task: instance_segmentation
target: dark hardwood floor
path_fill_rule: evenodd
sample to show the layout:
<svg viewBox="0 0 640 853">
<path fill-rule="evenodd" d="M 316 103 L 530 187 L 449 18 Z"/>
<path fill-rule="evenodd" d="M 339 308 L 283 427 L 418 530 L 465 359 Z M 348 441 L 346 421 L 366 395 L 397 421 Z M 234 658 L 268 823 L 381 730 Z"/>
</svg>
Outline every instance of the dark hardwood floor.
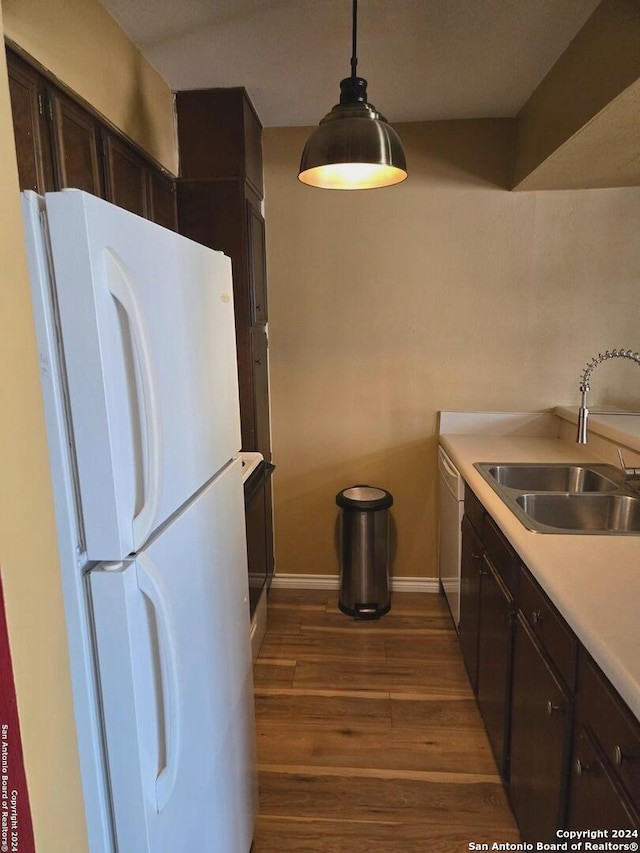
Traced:
<svg viewBox="0 0 640 853">
<path fill-rule="evenodd" d="M 337 610 L 337 592 L 274 589 L 270 594 L 268 629 L 255 669 L 255 680 L 260 806 L 253 853 L 287 853 L 291 851 L 370 853 L 389 851 L 400 853 L 459 853 L 470 850 L 470 843 L 517 842 L 519 838 L 462 662 L 457 639 L 443 598 L 434 594 L 394 593 L 391 611 L 377 622 L 356 622 Z"/>
</svg>

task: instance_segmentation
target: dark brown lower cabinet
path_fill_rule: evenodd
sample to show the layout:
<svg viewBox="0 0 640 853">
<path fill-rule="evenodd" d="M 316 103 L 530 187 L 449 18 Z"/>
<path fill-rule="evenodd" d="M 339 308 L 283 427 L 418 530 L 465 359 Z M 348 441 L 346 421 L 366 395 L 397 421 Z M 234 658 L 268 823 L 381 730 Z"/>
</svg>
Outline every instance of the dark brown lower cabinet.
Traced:
<svg viewBox="0 0 640 853">
<path fill-rule="evenodd" d="M 485 552 L 481 571 L 479 628 L 478 637 L 478 672 L 477 699 L 497 765 L 503 779 L 507 781 L 509 777 L 509 747 L 511 680 L 511 660 L 514 607 L 514 600 L 492 562 Z"/>
<path fill-rule="evenodd" d="M 271 475 L 275 466 L 268 463 L 261 463 L 245 484 L 245 509 L 247 544 L 250 610 L 252 617 L 264 587 L 268 584 L 273 573 L 273 554 L 271 516 Z"/>
<path fill-rule="evenodd" d="M 266 504 L 264 488 L 260 486 L 249 497 L 245 502 L 249 588 L 250 614 L 254 613 L 267 579 L 266 549 Z"/>
<path fill-rule="evenodd" d="M 571 703 L 569 695 L 555 674 L 521 613 L 518 613 L 515 632 L 512 695 L 510 776 L 509 790 L 512 807 L 524 841 L 557 842 L 556 830 L 563 825 L 566 800 L 566 777 L 569 752 L 571 717 Z"/>
<path fill-rule="evenodd" d="M 462 523 L 462 537 L 460 605 L 459 638 L 464 661 L 472 688 L 476 692 L 478 683 L 478 642 L 480 603 L 480 583 L 483 564 L 483 547 L 478 535 L 466 514 Z"/>
<path fill-rule="evenodd" d="M 270 588 L 275 572 L 275 560 L 273 530 L 273 487 L 270 477 L 265 486 L 266 511 L 267 527 L 267 558 L 267 587 Z M 275 466 L 271 466 L 271 472 L 273 472 Z"/>
<path fill-rule="evenodd" d="M 629 829 L 640 830 L 640 726 L 612 686 L 587 652 L 582 647 L 578 653 L 576 718 L 568 816 L 568 823 L 571 828 Z"/>
<path fill-rule="evenodd" d="M 464 661 L 498 766 L 507 788 L 523 842 L 558 844 L 558 829 L 610 830 L 640 832 L 640 722 L 579 640 L 532 573 L 524 566 L 504 535 L 470 489 L 466 490 L 462 531 L 461 587 L 459 637 Z"/>
<path fill-rule="evenodd" d="M 573 763 L 567 825 L 569 829 L 594 830 L 639 830 L 640 826 L 636 821 L 630 808 L 600 755 L 592 737 L 585 728 L 581 728 L 577 734 L 574 746 Z"/>
</svg>

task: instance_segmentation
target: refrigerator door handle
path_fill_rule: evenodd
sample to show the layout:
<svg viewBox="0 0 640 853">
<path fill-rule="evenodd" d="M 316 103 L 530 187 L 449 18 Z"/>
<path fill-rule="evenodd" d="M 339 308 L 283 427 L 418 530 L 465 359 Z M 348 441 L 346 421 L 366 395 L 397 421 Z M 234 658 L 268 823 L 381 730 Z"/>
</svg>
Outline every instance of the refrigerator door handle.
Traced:
<svg viewBox="0 0 640 853">
<path fill-rule="evenodd" d="M 145 325 L 136 297 L 134 288 L 129 274 L 121 261 L 113 250 L 105 248 L 105 261 L 109 291 L 122 308 L 127 318 L 132 341 L 132 350 L 137 355 L 142 395 L 143 417 L 146 463 L 144 467 L 144 491 L 142 507 L 132 521 L 134 550 L 138 550 L 144 543 L 153 529 L 160 495 L 162 462 L 160 421 L 153 374 L 152 361 Z"/>
<path fill-rule="evenodd" d="M 168 605 L 162 588 L 155 578 L 153 561 L 145 554 L 138 554 L 136 560 L 138 589 L 150 600 L 155 612 L 158 640 L 164 665 L 162 674 L 163 682 L 158 692 L 159 700 L 166 704 L 159 719 L 164 722 L 166 747 L 165 764 L 154 781 L 157 813 L 160 814 L 170 798 L 176 783 L 179 764 L 181 742 L 181 713 L 178 663 L 174 644 Z"/>
</svg>

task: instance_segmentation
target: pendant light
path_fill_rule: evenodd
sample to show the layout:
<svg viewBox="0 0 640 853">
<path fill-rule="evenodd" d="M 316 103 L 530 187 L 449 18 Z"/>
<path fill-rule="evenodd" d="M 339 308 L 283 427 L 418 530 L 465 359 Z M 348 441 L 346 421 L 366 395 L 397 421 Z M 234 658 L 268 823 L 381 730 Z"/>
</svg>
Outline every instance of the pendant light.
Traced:
<svg viewBox="0 0 640 853">
<path fill-rule="evenodd" d="M 353 14 L 351 76 L 340 82 L 340 101 L 321 121 L 318 127 L 309 138 L 303 151 L 298 177 L 303 183 L 320 188 L 350 190 L 383 187 L 399 183 L 407 178 L 405 155 L 399 136 L 375 107 L 367 102 L 367 81 L 356 74 L 357 60 L 356 42 L 357 30 L 357 0 L 353 0 Z"/>
</svg>

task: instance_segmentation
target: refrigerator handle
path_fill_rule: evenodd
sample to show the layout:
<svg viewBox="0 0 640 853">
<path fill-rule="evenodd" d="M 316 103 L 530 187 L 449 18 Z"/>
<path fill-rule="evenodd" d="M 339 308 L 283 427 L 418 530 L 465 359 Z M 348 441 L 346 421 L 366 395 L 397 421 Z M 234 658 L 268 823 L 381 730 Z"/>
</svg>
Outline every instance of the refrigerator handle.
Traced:
<svg viewBox="0 0 640 853">
<path fill-rule="evenodd" d="M 138 587 L 151 603 L 155 611 L 159 645 L 164 665 L 162 673 L 163 683 L 158 693 L 159 701 L 168 702 L 160 719 L 164 720 L 166 750 L 165 765 L 158 774 L 155 780 L 155 800 L 158 815 L 160 814 L 170 798 L 176 783 L 180 755 L 181 717 L 179 670 L 172 634 L 168 605 L 161 586 L 154 576 L 154 564 L 146 554 L 142 553 L 136 557 Z"/>
<path fill-rule="evenodd" d="M 142 507 L 132 521 L 134 545 L 134 550 L 138 550 L 153 530 L 160 492 L 161 464 L 161 433 L 150 349 L 144 322 L 135 294 L 135 290 L 128 273 L 121 261 L 113 250 L 106 248 L 105 252 L 108 286 L 113 297 L 121 306 L 128 320 L 132 343 L 132 349 L 138 360 L 144 417 L 140 421 L 145 424 L 146 460 L 144 479 L 144 494 Z"/>
</svg>

